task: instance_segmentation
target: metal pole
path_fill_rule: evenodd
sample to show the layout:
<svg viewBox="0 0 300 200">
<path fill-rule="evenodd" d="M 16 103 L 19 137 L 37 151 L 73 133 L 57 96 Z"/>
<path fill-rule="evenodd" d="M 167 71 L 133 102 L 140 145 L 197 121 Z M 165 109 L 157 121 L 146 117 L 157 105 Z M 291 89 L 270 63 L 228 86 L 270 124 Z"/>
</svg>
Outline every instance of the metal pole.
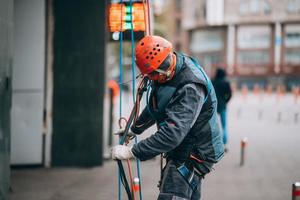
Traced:
<svg viewBox="0 0 300 200">
<path fill-rule="evenodd" d="M 246 137 L 242 140 L 241 141 L 241 149 L 240 162 L 240 166 L 243 166 L 245 161 L 245 149 L 247 145 L 248 140 Z"/>
<path fill-rule="evenodd" d="M 113 144 L 112 139 L 113 141 L 113 136 L 112 138 L 113 132 L 113 118 L 114 102 L 114 98 L 113 89 L 111 88 L 109 88 L 110 98 L 109 97 L 110 102 L 109 115 L 109 133 L 108 144 L 110 148 Z"/>
<path fill-rule="evenodd" d="M 292 200 L 300 200 L 300 182 L 295 182 L 294 184 L 293 182 L 292 191 Z"/>
</svg>

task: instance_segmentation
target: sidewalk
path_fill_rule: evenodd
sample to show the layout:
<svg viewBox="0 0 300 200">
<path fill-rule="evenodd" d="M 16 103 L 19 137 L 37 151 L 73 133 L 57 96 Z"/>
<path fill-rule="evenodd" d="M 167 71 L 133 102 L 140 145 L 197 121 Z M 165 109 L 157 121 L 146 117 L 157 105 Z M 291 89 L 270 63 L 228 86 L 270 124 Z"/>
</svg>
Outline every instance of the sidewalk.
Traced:
<svg viewBox="0 0 300 200">
<path fill-rule="evenodd" d="M 283 121 L 279 123 L 275 120 L 258 120 L 256 114 L 251 116 L 237 118 L 237 109 L 234 104 L 230 106 L 231 112 L 228 120 L 231 122 L 229 128 L 229 152 L 215 168 L 214 172 L 205 177 L 202 187 L 202 200 L 280 200 L 291 199 L 292 182 L 300 181 L 300 122 L 296 123 L 292 121 Z M 12 182 L 13 192 L 10 196 L 10 200 L 117 200 L 118 189 L 117 174 L 117 164 L 113 161 L 106 161 L 102 167 L 86 169 L 81 169 L 73 168 L 69 169 L 59 168 L 50 169 L 16 170 L 12 171 Z M 144 200 L 152 200 L 156 199 L 158 192 L 156 185 L 159 178 L 159 158 L 141 163 L 142 173 L 142 188 Z M 247 136 L 249 142 L 246 151 L 246 158 L 244 167 L 239 167 L 240 157 L 240 140 Z M 247 112 L 258 112 L 252 111 L 248 109 Z M 123 194 L 123 199 L 128 199 Z"/>
</svg>

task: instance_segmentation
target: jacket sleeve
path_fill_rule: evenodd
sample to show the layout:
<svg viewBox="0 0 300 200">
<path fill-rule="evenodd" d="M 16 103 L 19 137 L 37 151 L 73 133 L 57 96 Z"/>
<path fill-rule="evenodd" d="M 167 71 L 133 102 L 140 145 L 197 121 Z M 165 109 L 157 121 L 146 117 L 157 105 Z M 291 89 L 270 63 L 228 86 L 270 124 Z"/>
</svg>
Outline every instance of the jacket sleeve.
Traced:
<svg viewBox="0 0 300 200">
<path fill-rule="evenodd" d="M 202 86 L 194 84 L 187 84 L 178 90 L 172 98 L 166 108 L 166 117 L 163 123 L 161 123 L 157 132 L 144 140 L 141 141 L 133 146 L 132 151 L 135 156 L 141 160 L 147 160 L 152 158 L 159 154 L 168 152 L 177 147 L 181 143 L 188 133 L 195 122 L 201 110 L 202 106 L 204 102 L 205 96 L 204 88 Z"/>
<path fill-rule="evenodd" d="M 131 131 L 136 134 L 140 134 L 150 127 L 155 123 L 155 121 L 147 108 L 147 106 L 142 112 L 136 121 L 131 127 Z"/>
</svg>

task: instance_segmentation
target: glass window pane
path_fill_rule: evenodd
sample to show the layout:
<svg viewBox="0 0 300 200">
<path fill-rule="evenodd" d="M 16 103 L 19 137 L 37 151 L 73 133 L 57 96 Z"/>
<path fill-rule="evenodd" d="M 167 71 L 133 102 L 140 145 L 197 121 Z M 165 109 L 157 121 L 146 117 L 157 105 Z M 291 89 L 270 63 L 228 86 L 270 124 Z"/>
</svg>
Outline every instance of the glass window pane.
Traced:
<svg viewBox="0 0 300 200">
<path fill-rule="evenodd" d="M 214 51 L 222 51 L 224 47 L 223 35 L 223 31 L 221 30 L 199 30 L 193 32 L 191 38 L 190 48 L 192 53 L 198 53 Z"/>
<path fill-rule="evenodd" d="M 260 50 L 258 51 L 242 51 L 238 52 L 237 56 L 237 60 L 238 64 L 266 64 L 270 62 L 270 60 L 269 51 L 265 50 Z"/>
<path fill-rule="evenodd" d="M 285 63 L 288 64 L 298 64 L 299 66 L 300 62 L 300 49 L 287 49 L 285 53 Z"/>
<path fill-rule="evenodd" d="M 285 28 L 285 36 L 284 41 L 285 47 L 289 48 L 290 47 L 300 47 L 300 24 L 297 24 L 293 25 L 286 25 Z"/>
<path fill-rule="evenodd" d="M 259 12 L 260 6 L 260 1 L 258 0 L 251 0 L 250 3 L 250 12 L 253 14 L 257 14 Z"/>
<path fill-rule="evenodd" d="M 300 11 L 300 0 L 288 0 L 288 2 L 286 4 L 286 9 L 287 13 L 296 13 Z"/>
<path fill-rule="evenodd" d="M 271 45 L 271 27 L 269 26 L 241 26 L 238 28 L 237 39 L 238 39 L 237 44 L 239 49 L 243 49 L 260 48 L 269 48 Z"/>
<path fill-rule="evenodd" d="M 240 0 L 240 2 L 239 11 L 241 15 L 246 15 L 248 12 L 249 4 L 248 6 L 248 1 L 242 0 Z"/>
<path fill-rule="evenodd" d="M 196 56 L 199 58 L 200 62 L 203 66 L 211 66 L 211 65 L 223 63 L 223 57 L 221 53 L 212 53 L 203 55 L 199 56 Z"/>
</svg>

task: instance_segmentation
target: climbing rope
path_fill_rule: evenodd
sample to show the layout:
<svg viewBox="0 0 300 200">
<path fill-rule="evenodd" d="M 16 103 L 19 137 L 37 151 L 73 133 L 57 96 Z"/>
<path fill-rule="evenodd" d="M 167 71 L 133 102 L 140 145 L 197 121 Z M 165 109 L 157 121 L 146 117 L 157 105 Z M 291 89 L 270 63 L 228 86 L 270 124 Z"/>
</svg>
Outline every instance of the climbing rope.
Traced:
<svg viewBox="0 0 300 200">
<path fill-rule="evenodd" d="M 132 71 L 132 89 L 133 103 L 137 102 L 136 101 L 135 96 L 135 84 L 136 86 L 135 79 L 136 75 L 135 66 L 135 62 L 134 45 L 134 36 L 133 25 L 132 4 L 132 0 L 130 0 L 130 10 L 131 16 L 130 20 L 131 24 L 131 53 Z M 139 181 L 139 194 L 140 200 L 142 200 L 142 192 L 141 179 L 140 164 L 140 160 L 138 159 L 136 159 L 137 170 Z M 138 143 L 138 139 L 139 138 L 135 137 L 135 143 Z M 139 113 L 137 111 L 136 115 L 137 117 Z M 138 107 L 137 109 L 139 109 Z M 136 116 L 135 118 L 137 118 Z"/>
<path fill-rule="evenodd" d="M 122 29 L 123 23 L 122 25 L 123 13 L 122 11 L 123 7 L 123 0 L 120 1 L 121 5 L 121 17 L 120 22 L 121 20 L 120 31 L 120 42 L 119 49 L 120 47 L 119 58 L 119 70 L 120 74 L 119 75 L 119 82 L 122 83 L 123 81 L 123 69 L 122 64 L 123 66 L 123 59 L 122 61 L 123 55 L 123 34 Z M 122 200 L 122 194 L 121 181 L 122 183 L 121 172 L 122 170 L 119 164 L 118 162 L 118 164 L 118 200 Z M 120 94 L 119 103 L 120 101 L 119 110 L 119 116 L 121 119 L 122 115 L 122 97 L 123 85 L 120 84 L 119 86 L 120 88 Z M 120 139 L 119 142 L 120 144 Z"/>
<path fill-rule="evenodd" d="M 123 136 L 119 138 L 119 144 L 123 145 L 125 141 L 130 127 L 133 121 L 135 122 L 139 114 L 140 105 L 140 101 L 144 93 L 147 89 L 149 85 L 148 82 L 148 78 L 144 78 L 139 85 L 137 94 L 135 93 L 136 79 L 141 76 L 136 76 L 135 60 L 134 49 L 134 32 L 133 28 L 132 5 L 134 1 L 130 0 L 130 10 L 131 16 L 130 14 L 131 32 L 131 50 L 132 72 L 132 98 L 134 106 L 131 113 L 129 118 L 126 124 Z M 127 164 L 129 172 L 131 188 L 129 186 L 122 162 L 123 161 L 117 160 L 119 170 L 118 171 L 118 199 L 121 200 L 122 198 L 122 190 L 121 185 L 122 183 L 127 194 L 129 200 L 135 200 L 134 191 L 130 191 L 133 187 L 133 179 L 131 166 L 129 160 L 127 160 Z M 123 77 L 123 59 L 122 61 L 123 55 L 123 37 L 122 26 L 123 12 L 122 12 L 124 4 L 123 5 L 123 0 L 120 1 L 121 6 L 121 10 L 120 45 L 120 60 L 119 68 L 120 76 L 119 74 L 120 97 L 120 106 L 119 113 L 120 121 L 122 118 L 122 105 Z M 145 34 L 148 35 L 150 34 L 150 16 L 149 11 L 150 7 L 149 5 L 149 1 L 143 0 L 143 4 L 145 21 Z M 140 162 L 137 158 L 136 162 L 137 166 L 137 170 L 139 181 L 139 194 L 140 200 L 142 200 L 141 179 L 140 166 Z M 135 143 L 139 142 L 138 141 L 137 137 L 135 137 Z M 119 123 L 121 129 L 121 123 Z"/>
</svg>

